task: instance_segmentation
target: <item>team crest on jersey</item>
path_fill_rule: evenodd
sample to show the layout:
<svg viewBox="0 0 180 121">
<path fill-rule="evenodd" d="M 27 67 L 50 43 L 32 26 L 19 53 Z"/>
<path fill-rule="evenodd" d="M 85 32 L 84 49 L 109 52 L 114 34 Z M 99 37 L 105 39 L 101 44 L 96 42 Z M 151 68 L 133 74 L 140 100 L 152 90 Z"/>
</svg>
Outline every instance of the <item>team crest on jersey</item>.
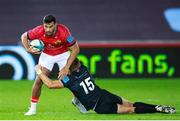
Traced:
<svg viewBox="0 0 180 121">
<path fill-rule="evenodd" d="M 56 45 L 60 45 L 61 44 L 61 40 L 57 40 L 55 43 Z"/>
</svg>

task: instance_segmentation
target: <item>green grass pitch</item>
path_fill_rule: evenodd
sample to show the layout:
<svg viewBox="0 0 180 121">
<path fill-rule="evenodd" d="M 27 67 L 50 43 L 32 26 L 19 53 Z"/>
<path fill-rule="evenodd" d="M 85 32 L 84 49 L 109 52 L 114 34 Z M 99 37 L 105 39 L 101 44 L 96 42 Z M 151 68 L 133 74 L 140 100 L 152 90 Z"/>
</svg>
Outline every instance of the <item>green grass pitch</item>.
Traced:
<svg viewBox="0 0 180 121">
<path fill-rule="evenodd" d="M 28 109 L 33 81 L 22 80 L 20 81 L 4 80 L 0 80 L 0 120 L 123 120 L 140 120 L 138 119 L 145 120 L 180 120 L 180 79 L 96 79 L 96 83 L 101 87 L 106 89 L 127 99 L 130 101 L 140 101 L 155 104 L 163 104 L 175 106 L 177 111 L 176 114 L 158 114 L 160 113 L 152 114 L 120 114 L 122 115 L 113 114 L 103 115 L 97 114 L 91 111 L 87 114 L 82 114 L 71 104 L 71 100 L 73 96 L 69 90 L 65 89 L 61 89 L 51 90 L 47 89 L 44 85 L 42 89 L 42 93 L 38 107 L 37 114 L 33 116 L 25 116 L 23 115 Z"/>
</svg>

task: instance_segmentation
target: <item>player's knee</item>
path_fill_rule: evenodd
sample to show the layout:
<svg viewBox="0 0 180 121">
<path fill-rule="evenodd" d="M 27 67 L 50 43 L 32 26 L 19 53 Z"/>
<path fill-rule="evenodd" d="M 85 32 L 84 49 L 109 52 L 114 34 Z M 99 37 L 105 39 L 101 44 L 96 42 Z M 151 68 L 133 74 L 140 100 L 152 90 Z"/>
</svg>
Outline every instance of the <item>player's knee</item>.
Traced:
<svg viewBox="0 0 180 121">
<path fill-rule="evenodd" d="M 133 107 L 133 103 L 132 103 L 127 100 L 123 99 L 123 101 L 122 101 L 124 106 L 131 107 Z"/>
<path fill-rule="evenodd" d="M 133 113 L 134 111 L 134 107 L 130 107 L 122 105 L 117 104 L 118 108 L 117 109 L 117 113 L 123 114 L 126 113 Z"/>
</svg>

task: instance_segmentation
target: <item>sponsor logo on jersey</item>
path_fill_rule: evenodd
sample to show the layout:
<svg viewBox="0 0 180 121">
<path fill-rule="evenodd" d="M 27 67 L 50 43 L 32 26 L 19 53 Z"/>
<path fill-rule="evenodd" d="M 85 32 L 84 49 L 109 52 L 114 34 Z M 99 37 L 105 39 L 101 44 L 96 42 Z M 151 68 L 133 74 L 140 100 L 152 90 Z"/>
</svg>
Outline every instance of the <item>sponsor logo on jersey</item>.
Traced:
<svg viewBox="0 0 180 121">
<path fill-rule="evenodd" d="M 62 41 L 61 43 L 61 40 L 57 40 L 55 43 L 55 45 L 61 45 Z"/>
</svg>

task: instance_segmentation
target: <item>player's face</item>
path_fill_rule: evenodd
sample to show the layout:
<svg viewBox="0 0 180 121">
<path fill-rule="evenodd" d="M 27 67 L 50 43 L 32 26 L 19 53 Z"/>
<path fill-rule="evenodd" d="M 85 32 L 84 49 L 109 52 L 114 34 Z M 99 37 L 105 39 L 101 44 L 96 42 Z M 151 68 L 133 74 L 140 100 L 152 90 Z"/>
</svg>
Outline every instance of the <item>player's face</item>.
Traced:
<svg viewBox="0 0 180 121">
<path fill-rule="evenodd" d="M 52 36 L 55 31 L 56 26 L 57 25 L 53 22 L 49 23 L 45 23 L 43 24 L 45 32 L 47 36 Z"/>
</svg>

